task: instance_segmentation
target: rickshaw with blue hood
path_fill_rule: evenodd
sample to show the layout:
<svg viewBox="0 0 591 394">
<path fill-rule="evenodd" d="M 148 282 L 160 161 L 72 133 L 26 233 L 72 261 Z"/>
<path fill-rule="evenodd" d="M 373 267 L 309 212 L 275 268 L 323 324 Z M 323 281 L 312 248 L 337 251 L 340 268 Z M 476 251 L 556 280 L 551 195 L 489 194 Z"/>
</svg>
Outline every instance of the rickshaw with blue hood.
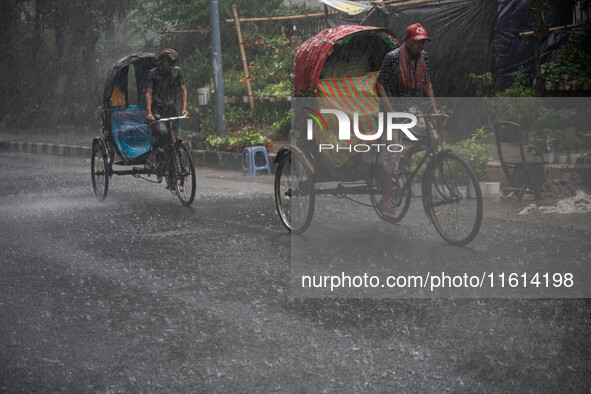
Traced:
<svg viewBox="0 0 591 394">
<path fill-rule="evenodd" d="M 95 137 L 92 142 L 91 165 L 92 186 L 97 199 L 102 201 L 107 197 L 109 182 L 113 175 L 129 175 L 152 182 L 159 183 L 166 181 L 167 189 L 177 196 L 183 205 L 188 206 L 194 201 L 196 182 L 195 167 L 190 153 L 178 135 L 178 121 L 188 116 L 174 116 L 153 119 L 147 124 L 146 95 L 146 87 L 150 70 L 158 66 L 158 56 L 151 53 L 139 53 L 124 57 L 114 64 L 108 72 L 102 97 L 103 111 L 101 116 L 103 135 Z M 162 147 L 157 149 L 155 166 L 146 166 L 146 160 L 152 149 L 152 127 L 155 122 L 165 126 Z"/>
</svg>

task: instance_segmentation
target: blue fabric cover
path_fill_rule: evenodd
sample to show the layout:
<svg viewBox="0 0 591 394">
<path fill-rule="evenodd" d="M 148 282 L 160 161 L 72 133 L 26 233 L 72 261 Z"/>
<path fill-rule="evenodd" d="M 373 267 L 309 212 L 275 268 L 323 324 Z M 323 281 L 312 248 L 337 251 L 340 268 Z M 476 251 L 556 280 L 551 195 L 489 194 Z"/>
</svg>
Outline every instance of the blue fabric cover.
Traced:
<svg viewBox="0 0 591 394">
<path fill-rule="evenodd" d="M 120 152 L 128 159 L 134 158 L 143 154 L 151 149 L 151 142 L 152 130 L 145 124 L 146 115 L 146 111 L 145 107 L 131 106 L 127 108 L 123 107 L 113 107 L 111 115 L 112 134 Z"/>
</svg>

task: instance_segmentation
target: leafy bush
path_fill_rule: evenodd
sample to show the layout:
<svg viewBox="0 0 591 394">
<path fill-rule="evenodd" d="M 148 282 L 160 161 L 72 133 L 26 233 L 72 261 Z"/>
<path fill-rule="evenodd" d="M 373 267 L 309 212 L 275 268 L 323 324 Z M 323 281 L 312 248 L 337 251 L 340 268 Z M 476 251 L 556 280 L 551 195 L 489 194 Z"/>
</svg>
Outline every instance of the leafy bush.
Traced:
<svg viewBox="0 0 591 394">
<path fill-rule="evenodd" d="M 244 96 L 248 94 L 247 87 L 245 80 L 244 72 L 236 70 L 224 70 L 223 77 L 224 96 Z"/>
<path fill-rule="evenodd" d="M 197 142 L 205 142 L 209 136 L 212 134 L 202 131 L 193 134 L 193 139 Z"/>
<path fill-rule="evenodd" d="M 292 117 L 292 111 L 288 110 L 285 117 L 275 122 L 269 127 L 271 136 L 275 139 L 285 139 L 289 137 L 289 133 L 291 129 Z"/>
<path fill-rule="evenodd" d="M 210 150 L 216 150 L 216 151 L 220 150 L 220 148 L 224 140 L 222 137 L 213 134 L 209 134 L 205 141 L 206 145 L 206 147 Z"/>
<path fill-rule="evenodd" d="M 584 149 L 585 144 L 583 139 L 574 136 L 570 136 L 561 141 L 561 148 L 564 152 L 569 151 L 575 151 Z"/>
<path fill-rule="evenodd" d="M 486 175 L 486 170 L 488 162 L 493 159 L 490 153 L 491 144 L 487 144 L 488 134 L 483 126 L 474 132 L 471 137 L 460 141 L 450 149 L 465 159 L 474 170 L 479 180 L 483 180 Z"/>
<path fill-rule="evenodd" d="M 200 118 L 200 123 L 199 127 L 200 131 L 209 134 L 215 134 L 217 127 L 216 115 L 214 106 L 211 105 L 206 107 Z"/>
<path fill-rule="evenodd" d="M 262 90 L 261 95 L 267 97 L 273 97 L 292 96 L 292 88 L 291 83 L 289 79 L 286 79 L 282 81 L 275 84 L 269 85 Z"/>
<path fill-rule="evenodd" d="M 492 72 L 488 72 L 483 74 L 477 74 L 479 75 L 473 73 L 469 74 L 469 77 L 472 83 L 472 84 L 476 86 L 476 95 L 482 97 L 489 96 L 492 89 L 493 81 Z"/>
<path fill-rule="evenodd" d="M 261 131 L 251 127 L 245 127 L 244 129 L 236 133 L 232 133 L 222 137 L 213 134 L 208 136 L 205 141 L 208 149 L 219 151 L 220 150 L 240 151 L 246 147 L 251 146 L 260 146 L 272 141 L 268 137 L 262 134 Z"/>
<path fill-rule="evenodd" d="M 535 156 L 540 156 L 546 151 L 546 147 L 544 141 L 540 138 L 534 138 L 536 137 L 532 138 L 530 144 L 526 146 L 526 150 L 530 153 Z"/>
<path fill-rule="evenodd" d="M 263 124 L 270 125 L 283 119 L 287 116 L 290 111 L 290 102 L 284 102 L 266 103 L 262 102 L 260 103 L 256 103 L 252 112 L 252 119 L 254 124 L 258 124 L 262 126 Z"/>
<path fill-rule="evenodd" d="M 425 155 L 425 151 L 421 151 L 414 154 L 412 158 L 412 167 L 416 169 L 418 165 L 424 156 Z M 419 169 L 417 173 L 413 179 L 413 182 L 417 183 L 421 182 L 424 176 L 424 173 L 427 166 L 423 165 Z"/>
<path fill-rule="evenodd" d="M 574 125 L 577 118 L 575 108 L 558 110 L 550 108 L 546 108 L 542 106 L 538 105 L 537 110 L 538 115 L 535 124 L 536 128 L 560 128 L 569 127 Z"/>
<path fill-rule="evenodd" d="M 500 92 L 495 93 L 493 97 L 535 97 L 535 91 L 533 87 L 529 76 L 521 71 L 514 74 L 514 83 L 508 88 Z"/>
</svg>

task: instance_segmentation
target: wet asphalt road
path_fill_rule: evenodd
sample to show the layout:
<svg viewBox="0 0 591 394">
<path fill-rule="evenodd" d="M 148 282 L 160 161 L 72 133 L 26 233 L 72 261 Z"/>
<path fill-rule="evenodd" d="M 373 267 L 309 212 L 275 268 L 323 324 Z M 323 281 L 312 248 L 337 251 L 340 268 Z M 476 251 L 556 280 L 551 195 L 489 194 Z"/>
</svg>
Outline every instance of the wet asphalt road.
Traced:
<svg viewBox="0 0 591 394">
<path fill-rule="evenodd" d="M 385 299 L 293 299 L 290 284 L 290 240 L 275 212 L 270 176 L 254 182 L 233 173 L 199 170 L 197 196 L 192 208 L 185 208 L 163 187 L 127 177 L 114 177 L 106 202 L 98 204 L 91 191 L 88 162 L 82 159 L 0 152 L 0 391 L 219 392 L 501 391 L 588 392 L 591 388 L 591 302 L 587 299 Z M 588 232 L 568 230 L 564 238 L 580 237 L 583 243 Z M 560 232 L 549 228 L 548 242 L 561 242 Z M 428 242 L 439 245 L 442 241 L 431 231 Z M 420 236 L 419 223 L 408 231 Z"/>
</svg>

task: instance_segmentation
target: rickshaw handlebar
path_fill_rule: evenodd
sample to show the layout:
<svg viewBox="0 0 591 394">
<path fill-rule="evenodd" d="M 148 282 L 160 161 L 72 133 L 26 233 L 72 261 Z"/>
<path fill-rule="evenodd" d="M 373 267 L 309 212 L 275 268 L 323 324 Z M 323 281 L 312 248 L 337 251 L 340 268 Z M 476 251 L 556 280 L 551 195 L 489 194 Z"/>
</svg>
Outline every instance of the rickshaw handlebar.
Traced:
<svg viewBox="0 0 591 394">
<path fill-rule="evenodd" d="M 181 119 L 187 119 L 190 117 L 187 115 L 181 115 L 183 116 L 170 117 L 168 118 L 154 119 L 148 122 L 151 124 L 159 122 Z"/>
</svg>

